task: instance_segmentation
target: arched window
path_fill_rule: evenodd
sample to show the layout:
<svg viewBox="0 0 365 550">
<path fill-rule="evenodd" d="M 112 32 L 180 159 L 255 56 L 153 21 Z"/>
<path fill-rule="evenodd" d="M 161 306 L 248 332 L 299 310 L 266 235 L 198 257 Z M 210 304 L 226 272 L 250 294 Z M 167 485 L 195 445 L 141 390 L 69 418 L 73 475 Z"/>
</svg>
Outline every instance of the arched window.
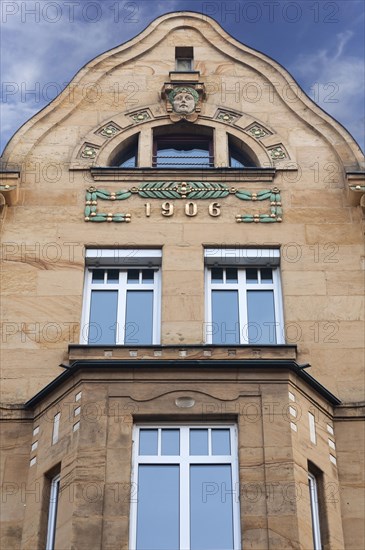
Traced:
<svg viewBox="0 0 365 550">
<path fill-rule="evenodd" d="M 138 146 L 139 138 L 138 134 L 132 136 L 121 143 L 119 148 L 115 154 L 110 164 L 112 166 L 122 168 L 136 168 L 138 165 Z"/>
<path fill-rule="evenodd" d="M 155 129 L 153 139 L 152 166 L 156 168 L 175 169 L 201 169 L 214 168 L 213 133 L 213 129 L 208 127 L 191 125 L 183 122 L 173 126 L 163 126 Z"/>
<path fill-rule="evenodd" d="M 143 151 L 143 167 L 151 167 L 159 169 L 210 169 L 215 167 L 215 157 L 214 144 L 221 149 L 221 160 L 226 159 L 222 166 L 234 169 L 243 169 L 256 167 L 259 165 L 255 155 L 242 140 L 230 134 L 226 133 L 226 140 L 220 140 L 218 144 L 213 140 L 214 129 L 210 127 L 183 123 L 174 125 L 163 126 L 154 128 L 150 151 Z M 141 156 L 139 149 L 139 132 L 122 141 L 115 150 L 108 166 L 126 169 L 140 168 Z"/>
<path fill-rule="evenodd" d="M 234 168 L 245 168 L 256 167 L 257 163 L 253 160 L 247 147 L 244 142 L 233 136 L 229 135 L 228 138 L 229 162 L 229 167 Z"/>
</svg>

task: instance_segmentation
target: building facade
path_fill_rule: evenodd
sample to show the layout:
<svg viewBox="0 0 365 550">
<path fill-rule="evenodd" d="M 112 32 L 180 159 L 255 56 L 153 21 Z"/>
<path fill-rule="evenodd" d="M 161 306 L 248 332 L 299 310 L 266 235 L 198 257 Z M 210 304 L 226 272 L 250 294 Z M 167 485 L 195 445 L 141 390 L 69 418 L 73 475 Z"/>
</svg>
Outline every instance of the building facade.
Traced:
<svg viewBox="0 0 365 550">
<path fill-rule="evenodd" d="M 365 190 L 363 153 L 348 132 L 307 97 L 284 68 L 270 58 L 237 42 L 213 20 L 194 13 L 181 12 L 160 17 L 136 38 L 96 58 L 81 69 L 67 88 L 15 134 L 4 151 L 1 176 L 2 256 L 2 547 L 9 549 L 198 550 L 231 549 L 364 549 L 364 310 L 363 299 L 364 263 L 363 219 Z"/>
</svg>

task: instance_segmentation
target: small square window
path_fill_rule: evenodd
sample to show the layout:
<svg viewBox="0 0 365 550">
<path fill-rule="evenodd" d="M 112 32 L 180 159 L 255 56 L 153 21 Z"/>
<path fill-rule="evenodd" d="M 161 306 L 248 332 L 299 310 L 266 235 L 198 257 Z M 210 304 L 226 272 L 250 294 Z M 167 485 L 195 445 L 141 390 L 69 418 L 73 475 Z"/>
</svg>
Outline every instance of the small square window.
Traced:
<svg viewBox="0 0 365 550">
<path fill-rule="evenodd" d="M 175 47 L 175 70 L 179 72 L 189 72 L 193 70 L 193 47 Z"/>
</svg>

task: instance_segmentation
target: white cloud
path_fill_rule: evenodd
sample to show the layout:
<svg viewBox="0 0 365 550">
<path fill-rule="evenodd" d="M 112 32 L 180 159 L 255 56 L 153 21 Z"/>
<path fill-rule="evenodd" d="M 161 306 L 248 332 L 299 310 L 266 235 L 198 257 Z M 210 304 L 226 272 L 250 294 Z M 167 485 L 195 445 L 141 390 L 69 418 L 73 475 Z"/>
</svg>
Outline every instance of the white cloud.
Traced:
<svg viewBox="0 0 365 550">
<path fill-rule="evenodd" d="M 344 125 L 364 149 L 364 94 L 365 88 L 364 63 L 362 58 L 346 53 L 346 47 L 354 34 L 348 30 L 336 35 L 336 41 L 332 49 L 334 53 L 327 49 L 323 49 L 313 54 L 300 54 L 293 64 L 292 69 L 293 74 L 298 75 L 303 83 L 305 89 L 312 99 L 326 111 Z"/>
</svg>

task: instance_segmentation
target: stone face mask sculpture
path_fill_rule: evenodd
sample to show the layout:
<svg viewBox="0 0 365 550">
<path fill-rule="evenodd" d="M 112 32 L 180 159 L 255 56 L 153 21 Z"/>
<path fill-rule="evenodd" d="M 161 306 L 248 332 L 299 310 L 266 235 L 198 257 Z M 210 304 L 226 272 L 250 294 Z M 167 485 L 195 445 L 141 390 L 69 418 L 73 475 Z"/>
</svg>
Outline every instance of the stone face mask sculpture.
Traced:
<svg viewBox="0 0 365 550">
<path fill-rule="evenodd" d="M 198 93 L 192 88 L 188 87 L 180 87 L 171 91 L 168 98 L 172 106 L 174 112 L 181 115 L 187 115 L 193 113 L 195 110 L 199 97 Z"/>
</svg>

